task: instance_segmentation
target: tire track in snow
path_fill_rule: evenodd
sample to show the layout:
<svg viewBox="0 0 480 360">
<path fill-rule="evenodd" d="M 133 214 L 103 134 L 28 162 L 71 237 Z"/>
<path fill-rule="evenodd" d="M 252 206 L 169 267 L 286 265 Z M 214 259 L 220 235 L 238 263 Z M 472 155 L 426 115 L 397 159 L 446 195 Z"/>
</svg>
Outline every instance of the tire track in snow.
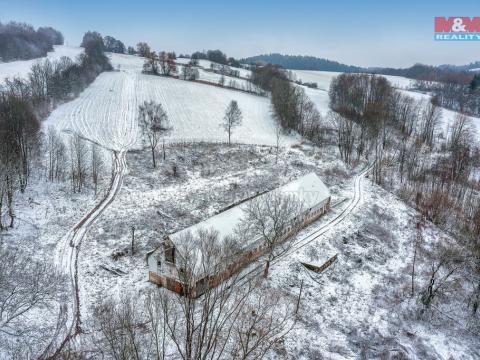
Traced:
<svg viewBox="0 0 480 360">
<path fill-rule="evenodd" d="M 352 199 L 342 211 L 332 219 L 309 234 L 293 243 L 290 249 L 270 262 L 270 270 L 272 266 L 283 261 L 288 260 L 289 256 L 316 240 L 322 235 L 333 229 L 336 226 L 346 219 L 358 206 L 363 199 L 362 186 L 362 182 L 366 174 L 372 170 L 373 164 L 369 165 L 357 175 L 354 180 L 354 191 Z M 243 281 L 244 278 L 246 282 L 254 276 L 256 276 L 262 273 L 264 266 L 263 264 L 259 264 L 249 271 L 240 277 L 239 281 Z"/>
<path fill-rule="evenodd" d="M 108 206 L 112 203 L 122 186 L 123 178 L 127 170 L 126 157 L 127 151 L 137 142 L 138 130 L 135 114 L 137 99 L 134 93 L 136 74 L 116 74 L 110 78 L 99 79 L 99 83 L 94 82 L 91 86 L 100 87 L 105 96 L 95 96 L 96 92 L 91 91 L 83 96 L 79 101 L 65 105 L 68 116 L 56 123 L 61 130 L 67 130 L 75 133 L 86 139 L 112 151 L 114 155 L 113 168 L 113 175 L 107 192 L 103 199 L 84 215 L 76 224 L 60 241 L 56 248 L 56 256 L 57 268 L 64 271 L 69 277 L 71 291 L 73 296 L 70 307 L 67 311 L 67 322 L 61 339 L 55 339 L 40 358 L 53 359 L 58 357 L 67 344 L 74 344 L 75 337 L 82 333 L 81 310 L 78 263 L 82 244 L 89 229 Z M 93 109 L 97 110 L 98 114 L 94 123 L 87 118 Z M 130 110 L 119 115 L 118 111 L 120 104 Z M 112 88 L 120 92 L 113 94 Z"/>
<path fill-rule="evenodd" d="M 112 202 L 120 190 L 122 185 L 124 175 L 127 170 L 126 157 L 126 149 L 119 152 L 114 152 L 115 157 L 114 166 L 114 174 L 107 193 L 105 197 L 92 209 L 86 214 L 82 218 L 61 240 L 61 244 L 58 248 L 57 255 L 58 266 L 63 269 L 70 277 L 70 285 L 73 296 L 73 300 L 72 305 L 68 312 L 68 323 L 66 326 L 66 333 L 62 341 L 47 359 L 54 359 L 58 357 L 67 343 L 74 339 L 77 335 L 82 333 L 81 324 L 81 309 L 78 280 L 78 265 L 80 249 L 86 234 L 89 229 L 95 221 Z"/>
</svg>

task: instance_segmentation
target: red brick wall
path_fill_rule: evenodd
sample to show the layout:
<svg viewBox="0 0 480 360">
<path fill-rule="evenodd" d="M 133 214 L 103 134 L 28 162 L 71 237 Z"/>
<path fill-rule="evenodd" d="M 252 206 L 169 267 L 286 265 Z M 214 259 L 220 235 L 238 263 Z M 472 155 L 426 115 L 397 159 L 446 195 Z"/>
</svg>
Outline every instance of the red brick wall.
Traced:
<svg viewBox="0 0 480 360">
<path fill-rule="evenodd" d="M 157 274 L 157 273 L 149 271 L 149 281 L 158 285 L 158 286 L 167 288 L 167 289 L 177 293 L 183 295 L 184 289 L 183 290 L 184 287 L 182 283 L 172 278 Z"/>
</svg>

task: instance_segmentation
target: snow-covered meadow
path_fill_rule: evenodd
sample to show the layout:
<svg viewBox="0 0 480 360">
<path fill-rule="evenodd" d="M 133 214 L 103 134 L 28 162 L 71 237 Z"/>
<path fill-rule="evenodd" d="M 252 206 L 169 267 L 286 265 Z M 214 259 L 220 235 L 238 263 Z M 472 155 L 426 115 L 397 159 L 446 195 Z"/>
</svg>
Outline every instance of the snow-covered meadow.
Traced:
<svg viewBox="0 0 480 360">
<path fill-rule="evenodd" d="M 173 130 L 168 136 L 167 141 L 173 142 L 199 140 L 204 141 L 225 142 L 227 137 L 220 125 L 226 108 L 230 101 L 237 100 L 243 115 L 242 125 L 236 128 L 231 141 L 242 143 L 272 145 L 276 143 L 275 123 L 270 111 L 270 103 L 268 98 L 222 88 L 210 85 L 157 76 L 141 74 L 143 59 L 134 56 L 110 54 L 113 66 L 117 71 L 103 73 L 76 99 L 57 108 L 49 117 L 46 124 L 55 126 L 60 130 L 74 132 L 109 149 L 116 150 L 140 147 L 137 123 L 138 106 L 143 102 L 152 100 L 161 103 L 168 114 Z M 282 136 L 282 142 L 292 144 L 296 139 L 289 136 Z"/>
<path fill-rule="evenodd" d="M 241 78 L 249 78 L 251 74 L 251 71 L 246 69 L 240 68 L 232 68 L 232 70 L 235 70 L 239 72 Z M 199 67 L 203 68 L 204 69 L 210 69 L 212 64 L 212 62 L 208 60 L 203 59 L 199 59 L 198 62 Z M 191 59 L 189 58 L 179 58 L 176 60 L 177 64 L 187 64 L 189 63 Z"/>
<path fill-rule="evenodd" d="M 342 73 L 337 72 L 319 71 L 309 70 L 291 70 L 296 77 L 297 80 L 301 80 L 303 82 L 310 82 L 317 83 L 319 89 L 323 90 L 328 91 L 332 80 L 334 78 Z M 390 81 L 393 87 L 400 89 L 409 89 L 411 86 L 413 81 L 410 79 L 404 77 L 387 75 L 380 75 L 386 78 Z"/>
</svg>

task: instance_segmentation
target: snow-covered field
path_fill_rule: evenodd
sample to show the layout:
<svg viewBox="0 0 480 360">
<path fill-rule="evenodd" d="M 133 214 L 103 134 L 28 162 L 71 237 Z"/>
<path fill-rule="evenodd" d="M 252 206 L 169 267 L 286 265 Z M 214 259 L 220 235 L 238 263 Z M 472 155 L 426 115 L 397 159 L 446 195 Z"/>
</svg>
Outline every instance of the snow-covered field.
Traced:
<svg viewBox="0 0 480 360">
<path fill-rule="evenodd" d="M 336 72 L 321 71 L 305 70 L 291 70 L 295 75 L 297 79 L 303 82 L 312 82 L 317 83 L 319 91 L 320 90 L 328 91 L 331 83 L 332 79 L 341 74 L 342 73 Z"/>
<path fill-rule="evenodd" d="M 29 73 L 31 68 L 34 63 L 40 60 L 47 59 L 47 58 L 53 61 L 58 60 L 62 57 L 67 57 L 75 60 L 77 56 L 83 52 L 83 48 L 78 47 L 74 47 L 62 45 L 54 45 L 54 51 L 48 53 L 46 57 L 37 59 L 25 60 L 2 63 L 0 61 L 0 85 L 4 82 L 6 78 L 11 78 L 16 77 L 25 78 Z"/>
<path fill-rule="evenodd" d="M 291 70 L 295 75 L 297 80 L 301 80 L 303 82 L 312 82 L 317 83 L 318 87 L 317 89 L 307 87 L 303 87 L 306 93 L 316 106 L 322 115 L 325 117 L 329 110 L 329 97 L 328 92 L 330 87 L 331 81 L 342 73 L 336 72 L 306 70 Z M 385 76 L 392 84 L 395 88 L 402 89 L 408 89 L 411 85 L 411 80 L 406 78 L 395 76 Z"/>
<path fill-rule="evenodd" d="M 319 71 L 309 70 L 290 70 L 295 74 L 297 78 L 303 82 L 313 82 L 317 83 L 319 89 L 328 91 L 331 83 L 332 79 L 342 73 L 337 72 Z M 398 76 L 382 75 L 384 77 L 388 79 L 395 88 L 403 89 L 407 89 L 411 87 L 412 80 L 407 78 Z"/>
<path fill-rule="evenodd" d="M 243 123 L 233 132 L 232 141 L 242 143 L 272 145 L 276 144 L 275 123 L 270 110 L 270 103 L 268 98 L 253 95 L 209 85 L 163 77 L 141 74 L 143 62 L 141 58 L 125 55 L 110 54 L 114 68 L 120 71 L 102 73 L 78 98 L 57 108 L 49 117 L 47 124 L 56 126 L 60 130 L 74 132 L 109 149 L 116 150 L 135 147 L 138 143 L 139 137 L 137 123 L 138 106 L 144 101 L 151 100 L 162 103 L 169 117 L 173 130 L 166 141 L 185 141 L 198 140 L 220 142 L 226 141 L 227 137 L 220 125 L 229 101 L 236 100 L 243 114 Z M 291 137 L 283 136 L 282 143 L 291 143 L 296 140 Z"/>
<path fill-rule="evenodd" d="M 232 71 L 233 70 L 239 71 L 241 77 L 245 78 L 249 78 L 251 74 L 251 71 L 246 69 L 241 68 L 231 67 Z M 212 62 L 208 60 L 200 59 L 198 61 L 198 65 L 203 68 L 206 69 L 210 69 Z M 179 64 L 187 64 L 189 63 L 191 59 L 187 58 L 177 58 L 176 62 Z"/>
</svg>

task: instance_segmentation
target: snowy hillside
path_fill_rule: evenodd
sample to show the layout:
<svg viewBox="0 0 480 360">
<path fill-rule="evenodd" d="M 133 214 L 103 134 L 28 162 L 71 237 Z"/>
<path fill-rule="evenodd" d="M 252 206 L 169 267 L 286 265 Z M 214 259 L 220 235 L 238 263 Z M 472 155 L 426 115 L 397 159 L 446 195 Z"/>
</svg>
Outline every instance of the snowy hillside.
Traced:
<svg viewBox="0 0 480 360">
<path fill-rule="evenodd" d="M 318 71 L 308 70 L 291 70 L 296 76 L 298 80 L 300 80 L 303 82 L 312 82 L 317 83 L 319 89 L 328 91 L 332 79 L 340 74 L 339 72 Z M 395 88 L 403 89 L 407 89 L 411 86 L 412 80 L 404 77 L 397 76 L 381 75 L 388 79 Z"/>
<path fill-rule="evenodd" d="M 233 68 L 232 66 L 232 69 L 237 71 L 240 73 L 240 77 L 247 78 L 249 78 L 251 74 L 251 71 L 246 69 L 240 68 Z M 205 69 L 210 69 L 212 62 L 208 60 L 200 59 L 198 61 L 199 66 Z M 175 61 L 179 64 L 187 64 L 189 63 L 191 59 L 187 58 L 179 58 Z"/>
<path fill-rule="evenodd" d="M 443 108 L 441 109 L 442 113 L 440 123 L 440 128 L 444 136 L 447 135 L 455 120 L 458 114 L 457 112 L 447 109 Z M 422 100 L 426 102 L 431 100 L 431 95 L 415 91 L 401 90 L 402 93 L 412 97 L 418 100 Z M 473 131 L 474 131 L 477 138 L 480 134 L 480 118 L 471 116 L 468 118 L 470 118 L 474 127 Z"/>
<path fill-rule="evenodd" d="M 297 70 L 290 70 L 303 82 L 314 82 L 318 84 L 318 89 L 315 89 L 304 87 L 305 92 L 315 104 L 322 115 L 327 115 L 329 108 L 329 99 L 328 92 L 332 79 L 339 75 L 341 73 L 321 71 Z M 381 75 L 389 80 L 392 85 L 403 93 L 417 99 L 428 101 L 432 98 L 430 95 L 416 91 L 410 90 L 413 80 L 398 76 L 393 76 Z M 446 136 L 457 115 L 457 112 L 442 108 L 441 129 Z M 474 117 L 470 117 L 475 128 L 477 137 L 480 133 L 480 118 Z"/>
<path fill-rule="evenodd" d="M 45 59 L 49 59 L 53 61 L 58 60 L 62 57 L 67 57 L 73 60 L 80 54 L 83 52 L 83 48 L 77 47 L 73 47 L 62 45 L 54 45 L 54 52 L 49 52 L 46 57 L 38 59 L 25 60 L 21 61 L 17 61 L 4 63 L 0 63 L 0 84 L 4 82 L 5 78 L 19 77 L 24 78 L 28 75 L 33 64 L 39 60 Z"/>
<path fill-rule="evenodd" d="M 199 140 L 219 142 L 226 140 L 226 135 L 220 126 L 226 107 L 231 100 L 236 100 L 243 114 L 243 124 L 234 131 L 232 141 L 242 143 L 272 145 L 276 143 L 275 124 L 270 112 L 270 103 L 268 98 L 247 94 L 243 92 L 226 89 L 220 87 L 158 76 L 141 74 L 143 62 L 142 58 L 126 55 L 109 54 L 112 64 L 118 71 L 102 73 L 77 99 L 61 106 L 52 113 L 48 120 L 48 125 L 54 125 L 61 130 L 72 131 L 109 149 L 118 150 L 131 147 L 138 143 L 137 116 L 138 106 L 144 101 L 154 100 L 163 104 L 173 126 L 173 130 L 169 136 L 168 141 L 182 141 Z M 285 136 L 282 141 L 284 144 L 292 143 L 294 139 Z"/>
</svg>

